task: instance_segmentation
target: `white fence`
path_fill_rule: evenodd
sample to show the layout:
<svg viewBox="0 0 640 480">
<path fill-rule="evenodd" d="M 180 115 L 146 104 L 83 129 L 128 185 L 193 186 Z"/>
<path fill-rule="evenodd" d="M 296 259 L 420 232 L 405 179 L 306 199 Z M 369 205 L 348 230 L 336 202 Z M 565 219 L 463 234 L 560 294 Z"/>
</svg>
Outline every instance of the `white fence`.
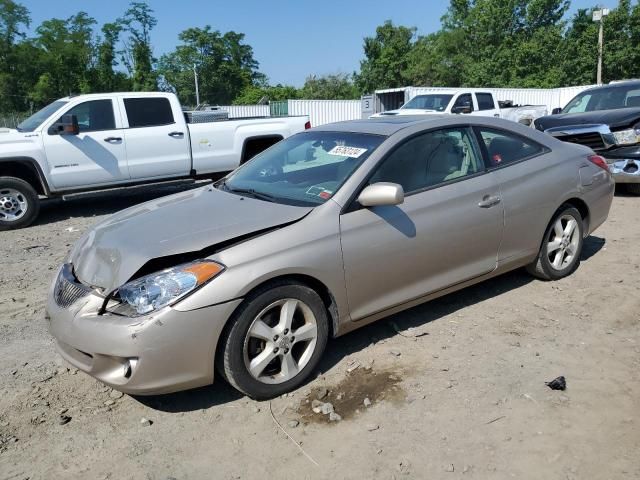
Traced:
<svg viewBox="0 0 640 480">
<path fill-rule="evenodd" d="M 288 115 L 310 115 L 311 126 L 317 126 L 329 123 L 361 118 L 361 100 L 288 100 Z"/>
<path fill-rule="evenodd" d="M 220 106 L 219 108 L 228 112 L 229 112 L 229 118 L 257 117 L 266 117 L 270 116 L 270 109 L 269 105 L 231 105 L 229 106 Z"/>
</svg>

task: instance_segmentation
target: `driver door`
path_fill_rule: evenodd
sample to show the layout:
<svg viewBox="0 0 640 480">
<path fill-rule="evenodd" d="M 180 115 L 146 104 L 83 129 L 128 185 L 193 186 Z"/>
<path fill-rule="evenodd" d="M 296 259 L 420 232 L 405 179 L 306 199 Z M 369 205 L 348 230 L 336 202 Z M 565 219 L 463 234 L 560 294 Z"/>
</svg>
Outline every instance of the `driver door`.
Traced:
<svg viewBox="0 0 640 480">
<path fill-rule="evenodd" d="M 129 179 L 125 141 L 121 128 L 118 124 L 120 115 L 116 115 L 117 104 L 110 98 L 89 100 L 74 106 L 61 114 L 71 114 L 77 117 L 80 130 L 79 135 L 61 135 L 49 127 L 58 122 L 58 120 L 43 130 L 43 141 L 49 167 L 50 178 L 56 190 L 70 189 L 94 185 L 118 183 Z"/>
<path fill-rule="evenodd" d="M 490 272 L 496 268 L 498 249 L 502 234 L 503 211 L 498 184 L 494 173 L 485 171 L 481 153 L 472 131 L 468 126 L 423 133 L 407 140 L 397 148 L 380 164 L 368 183 L 390 182 L 402 185 L 405 191 L 405 202 L 395 206 L 359 207 L 340 215 L 340 226 L 344 268 L 351 317 L 355 321 L 453 285 Z"/>
</svg>

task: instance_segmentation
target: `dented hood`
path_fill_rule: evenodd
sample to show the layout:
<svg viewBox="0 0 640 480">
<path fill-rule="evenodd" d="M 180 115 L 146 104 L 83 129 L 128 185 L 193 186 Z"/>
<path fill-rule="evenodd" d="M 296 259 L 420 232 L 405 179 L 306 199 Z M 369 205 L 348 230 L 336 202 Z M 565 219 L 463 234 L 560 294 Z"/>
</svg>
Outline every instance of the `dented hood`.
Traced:
<svg viewBox="0 0 640 480">
<path fill-rule="evenodd" d="M 75 274 L 82 283 L 111 292 L 125 283 L 144 265 L 152 259 L 198 251 L 235 238 L 295 221 L 307 214 L 312 208 L 278 204 L 235 195 L 209 186 L 157 199 L 132 207 L 115 214 L 92 228 L 76 243 L 70 255 L 70 261 L 73 265 Z"/>
</svg>

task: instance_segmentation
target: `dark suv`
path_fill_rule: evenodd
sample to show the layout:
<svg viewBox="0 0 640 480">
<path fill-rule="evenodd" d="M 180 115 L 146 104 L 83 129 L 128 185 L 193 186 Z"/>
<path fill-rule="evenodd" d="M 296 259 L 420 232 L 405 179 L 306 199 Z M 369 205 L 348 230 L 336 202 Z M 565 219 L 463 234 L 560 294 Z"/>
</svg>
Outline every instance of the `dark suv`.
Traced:
<svg viewBox="0 0 640 480">
<path fill-rule="evenodd" d="M 617 82 L 585 90 L 572 99 L 564 108 L 554 110 L 552 115 L 539 118 L 534 121 L 535 128 L 550 134 L 561 140 L 586 145 L 605 158 L 616 183 L 625 184 L 629 192 L 640 195 L 640 80 L 630 80 Z"/>
</svg>

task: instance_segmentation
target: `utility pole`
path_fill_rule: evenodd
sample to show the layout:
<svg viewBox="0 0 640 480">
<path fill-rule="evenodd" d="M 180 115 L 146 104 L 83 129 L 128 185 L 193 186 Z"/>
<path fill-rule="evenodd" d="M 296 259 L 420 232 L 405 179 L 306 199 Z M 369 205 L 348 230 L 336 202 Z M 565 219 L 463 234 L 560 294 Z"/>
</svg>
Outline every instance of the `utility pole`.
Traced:
<svg viewBox="0 0 640 480">
<path fill-rule="evenodd" d="M 196 103 L 196 107 L 200 105 L 199 89 L 198 82 L 198 76 L 195 63 L 194 65 L 193 63 L 193 68 L 195 84 Z"/>
<path fill-rule="evenodd" d="M 604 40 L 603 31 L 603 27 L 604 17 L 609 14 L 610 10 L 605 8 L 601 8 L 592 12 L 592 21 L 599 22 L 598 45 L 598 53 L 597 76 L 597 84 L 602 84 L 602 69 L 603 47 Z"/>
</svg>

